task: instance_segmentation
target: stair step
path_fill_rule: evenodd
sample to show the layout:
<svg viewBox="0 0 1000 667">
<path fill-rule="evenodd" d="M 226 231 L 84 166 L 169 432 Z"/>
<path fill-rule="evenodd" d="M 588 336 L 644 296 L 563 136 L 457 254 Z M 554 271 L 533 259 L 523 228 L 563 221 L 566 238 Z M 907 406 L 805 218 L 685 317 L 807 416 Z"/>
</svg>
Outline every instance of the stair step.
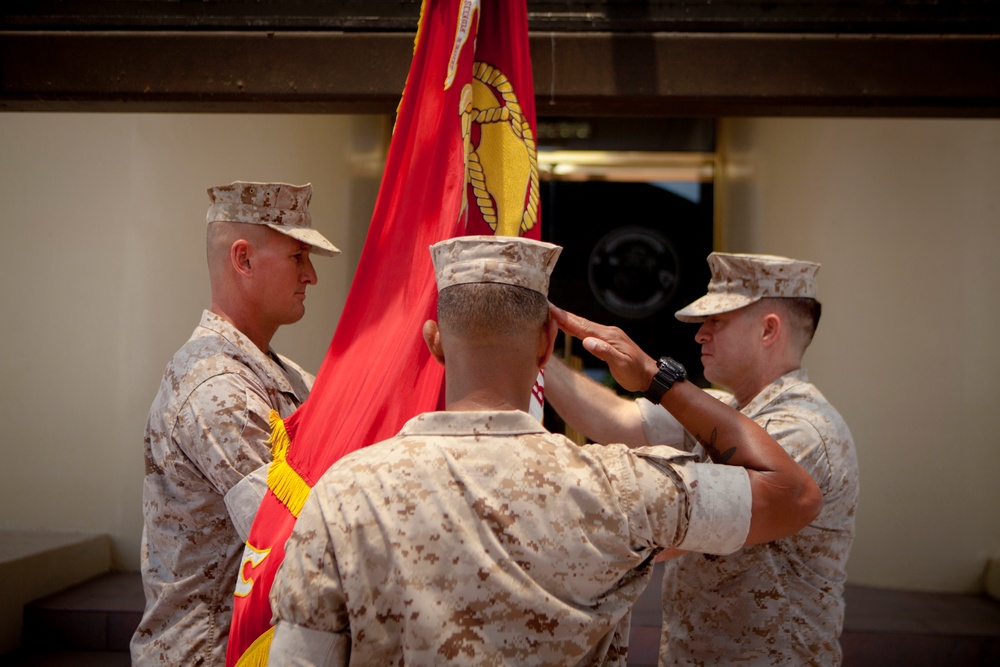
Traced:
<svg viewBox="0 0 1000 667">
<path fill-rule="evenodd" d="M 140 575 L 132 573 L 109 573 L 62 592 L 35 601 L 25 606 L 22 646 L 30 651 L 38 648 L 95 651 L 128 651 L 131 637 L 140 620 L 144 606 L 144 597 Z"/>
<path fill-rule="evenodd" d="M 887 664 L 964 666 L 1000 664 L 1000 602 L 986 596 L 901 591 L 857 586 L 847 586 L 847 614 L 842 642 L 845 667 L 883 667 Z M 0 657 L 0 667 L 124 667 L 129 664 L 128 643 L 142 615 L 144 599 L 139 573 L 102 575 L 83 584 L 25 605 L 24 649 L 17 654 Z M 655 666 L 660 624 L 660 568 L 656 569 L 652 583 L 634 608 L 629 664 L 635 667 Z"/>
<path fill-rule="evenodd" d="M 98 651 L 30 651 L 22 649 L 14 653 L 4 656 L 0 656 L 0 667 L 131 667 L 130 653 L 124 652 Z"/>
<path fill-rule="evenodd" d="M 0 655 L 16 650 L 21 642 L 24 606 L 31 601 L 61 591 L 110 571 L 111 543 L 107 535 L 37 531 L 0 530 L 0 605 Z"/>
<path fill-rule="evenodd" d="M 951 667 L 1000 665 L 1000 602 L 986 595 L 902 591 L 859 586 L 847 586 L 845 596 L 847 605 L 844 631 L 841 638 L 845 667 L 882 667 L 895 664 L 917 665 L 947 665 Z"/>
</svg>

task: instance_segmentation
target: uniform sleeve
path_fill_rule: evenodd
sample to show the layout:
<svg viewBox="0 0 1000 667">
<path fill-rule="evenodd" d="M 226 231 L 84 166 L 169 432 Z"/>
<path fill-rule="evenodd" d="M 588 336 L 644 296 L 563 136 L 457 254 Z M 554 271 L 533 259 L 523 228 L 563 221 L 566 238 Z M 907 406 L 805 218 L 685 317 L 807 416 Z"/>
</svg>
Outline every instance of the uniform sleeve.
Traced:
<svg viewBox="0 0 1000 667">
<path fill-rule="evenodd" d="M 267 480 L 269 465 L 263 465 L 233 486 L 224 496 L 224 500 L 228 513 L 241 540 L 245 542 L 248 538 L 252 526 L 253 520 L 268 489 L 268 484 Z"/>
<path fill-rule="evenodd" d="M 683 443 L 685 431 L 678 421 L 663 407 L 652 403 L 644 398 L 639 398 L 636 402 L 639 408 L 643 431 L 647 442 L 652 445 L 668 445 L 678 447 Z"/>
<path fill-rule="evenodd" d="M 269 665 L 346 665 L 350 655 L 351 638 L 345 598 L 323 508 L 328 496 L 318 484 L 310 494 L 285 545 L 285 556 L 276 574 L 270 593 L 270 601 L 277 628 L 270 652 Z"/>
<path fill-rule="evenodd" d="M 348 665 L 350 656 L 350 637 L 315 630 L 280 620 L 276 626 L 270 649 L 267 663 L 269 667 L 319 667 Z"/>
<path fill-rule="evenodd" d="M 640 398 L 636 401 L 639 408 L 644 434 L 649 445 L 667 445 L 689 452 L 699 453 L 699 461 L 706 462 L 710 460 L 703 448 L 680 424 L 666 409 L 659 405 L 654 404 L 644 398 Z M 706 393 L 734 408 L 731 394 L 719 390 L 705 389 Z"/>
<path fill-rule="evenodd" d="M 752 504 L 749 476 L 743 467 L 697 462 L 691 454 L 665 446 L 640 448 L 633 452 L 659 474 L 637 474 L 636 478 L 643 496 L 651 508 L 662 504 L 664 495 L 674 495 L 675 501 L 686 509 L 676 530 L 660 534 L 657 539 L 659 546 L 720 555 L 732 553 L 742 548 L 749 530 Z"/>
<path fill-rule="evenodd" d="M 782 447 L 788 454 L 812 476 L 826 496 L 831 484 L 832 468 L 823 438 L 813 424 L 803 419 L 785 415 L 769 417 L 760 424 Z"/>
<path fill-rule="evenodd" d="M 246 477 L 271 461 L 269 440 L 271 405 L 265 400 L 266 394 L 262 388 L 237 373 L 223 373 L 206 380 L 193 391 L 178 414 L 174 430 L 174 438 L 179 447 L 201 472 L 216 492 L 224 497 Z M 234 502 L 229 508 L 231 516 L 235 507 L 249 514 L 251 520 L 259 504 L 243 507 L 250 502 L 251 494 L 242 496 L 242 502 Z M 245 517 L 233 516 L 234 524 L 245 523 Z"/>
</svg>

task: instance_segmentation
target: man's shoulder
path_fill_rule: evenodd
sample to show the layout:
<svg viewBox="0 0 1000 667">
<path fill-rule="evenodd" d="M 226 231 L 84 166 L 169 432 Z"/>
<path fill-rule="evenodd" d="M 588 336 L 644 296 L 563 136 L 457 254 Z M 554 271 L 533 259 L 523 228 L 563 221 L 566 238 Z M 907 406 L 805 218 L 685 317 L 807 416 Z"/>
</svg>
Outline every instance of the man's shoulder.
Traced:
<svg viewBox="0 0 1000 667">
<path fill-rule="evenodd" d="M 781 443 L 784 448 L 790 452 L 813 451 L 818 443 L 822 443 L 822 449 L 839 460 L 854 460 L 854 442 L 849 426 L 839 412 L 811 382 L 799 381 L 785 384 L 762 406 L 751 417 Z"/>
<path fill-rule="evenodd" d="M 326 473 L 343 474 L 354 474 L 343 472 L 352 467 L 381 469 L 382 464 L 390 463 L 397 468 L 402 465 L 417 467 L 425 466 L 428 460 L 439 461 L 444 451 L 457 447 L 470 452 L 477 451 L 486 458 L 496 456 L 498 449 L 486 446 L 469 450 L 469 439 L 477 440 L 482 437 L 483 429 L 475 427 L 481 418 L 471 413 L 453 412 L 429 412 L 417 416 L 407 421 L 397 434 L 344 455 Z M 492 435 L 510 442 L 521 441 L 545 442 L 544 450 L 565 448 L 577 453 L 589 455 L 593 451 L 601 451 L 614 448 L 595 446 L 596 450 L 579 446 L 564 435 L 550 432 L 535 423 L 536 428 L 530 430 Z M 439 428 L 446 424 L 450 426 L 447 430 Z M 430 427 L 425 424 L 428 420 L 432 422 Z"/>
<path fill-rule="evenodd" d="M 229 373 L 244 376 L 257 376 L 246 353 L 233 345 L 226 339 L 213 332 L 207 332 L 194 335 L 174 355 L 168 365 L 167 372 L 187 383 L 199 384 L 210 377 Z"/>
<path fill-rule="evenodd" d="M 779 411 L 784 411 L 793 416 L 798 416 L 808 420 L 812 423 L 816 422 L 816 418 L 820 417 L 822 422 L 838 426 L 845 423 L 843 418 L 833 404 L 829 402 L 816 386 L 807 382 L 797 385 L 781 395 L 775 406 Z"/>
<path fill-rule="evenodd" d="M 842 417 L 835 407 L 831 404 L 815 384 L 809 381 L 803 370 L 780 378 L 764 390 L 753 402 L 759 402 L 757 413 L 763 415 L 785 414 L 806 418 L 812 421 L 811 416 L 821 415 L 834 421 L 843 422 Z"/>
<path fill-rule="evenodd" d="M 198 330 L 173 356 L 165 369 L 157 395 L 151 408 L 151 412 L 170 411 L 168 406 L 173 405 L 178 409 L 200 389 L 205 388 L 212 379 L 227 380 L 235 386 L 261 388 L 262 382 L 260 374 L 248 363 L 243 355 L 224 338 L 210 331 Z"/>
</svg>

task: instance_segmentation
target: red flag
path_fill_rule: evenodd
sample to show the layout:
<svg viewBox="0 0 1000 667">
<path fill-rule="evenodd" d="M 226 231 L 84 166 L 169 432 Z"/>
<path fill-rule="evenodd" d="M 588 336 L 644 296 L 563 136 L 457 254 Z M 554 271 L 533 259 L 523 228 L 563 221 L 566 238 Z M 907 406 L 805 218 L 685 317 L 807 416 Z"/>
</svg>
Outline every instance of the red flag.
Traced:
<svg viewBox="0 0 1000 667">
<path fill-rule="evenodd" d="M 424 0 L 410 69 L 398 110 L 381 186 L 360 262 L 339 323 L 309 399 L 284 422 L 272 414 L 272 462 L 268 477 L 269 489 L 253 523 L 238 578 L 226 665 L 266 665 L 271 636 L 269 592 L 277 568 L 284 556 L 284 545 L 309 490 L 332 463 L 349 452 L 395 435 L 408 418 L 442 406 L 443 371 L 426 349 L 421 332 L 423 321 L 435 317 L 436 289 L 428 248 L 435 242 L 461 234 L 540 235 L 535 120 L 525 0 Z M 534 412 L 540 419 L 541 386 L 536 387 Z"/>
</svg>

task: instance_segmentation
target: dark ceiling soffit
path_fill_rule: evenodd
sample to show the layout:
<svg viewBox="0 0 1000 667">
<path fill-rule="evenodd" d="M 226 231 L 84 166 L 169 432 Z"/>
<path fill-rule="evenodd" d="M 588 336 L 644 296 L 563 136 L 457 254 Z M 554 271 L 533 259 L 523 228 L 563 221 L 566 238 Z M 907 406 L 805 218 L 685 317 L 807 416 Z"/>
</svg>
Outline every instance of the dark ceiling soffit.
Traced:
<svg viewBox="0 0 1000 667">
<path fill-rule="evenodd" d="M 977 36 L 643 33 L 534 33 L 530 40 L 538 116 L 843 116 L 1000 117 L 1000 36 Z M 413 33 L 34 31 L 0 31 L 0 111 L 376 113 L 393 113 L 398 102 L 412 55 Z"/>
<path fill-rule="evenodd" d="M 919 34 L 991 34 L 1000 27 L 1000 13 L 996 0 L 801 0 L 797 2 L 777 2 L 771 0 L 527 0 L 529 27 L 535 31 L 581 32 L 785 32 Z M 5 0 L 0 10 L 0 29 L 47 30 L 222 30 L 396 31 L 413 32 L 420 14 L 421 0 L 247 0 L 73 0 Z"/>
</svg>

